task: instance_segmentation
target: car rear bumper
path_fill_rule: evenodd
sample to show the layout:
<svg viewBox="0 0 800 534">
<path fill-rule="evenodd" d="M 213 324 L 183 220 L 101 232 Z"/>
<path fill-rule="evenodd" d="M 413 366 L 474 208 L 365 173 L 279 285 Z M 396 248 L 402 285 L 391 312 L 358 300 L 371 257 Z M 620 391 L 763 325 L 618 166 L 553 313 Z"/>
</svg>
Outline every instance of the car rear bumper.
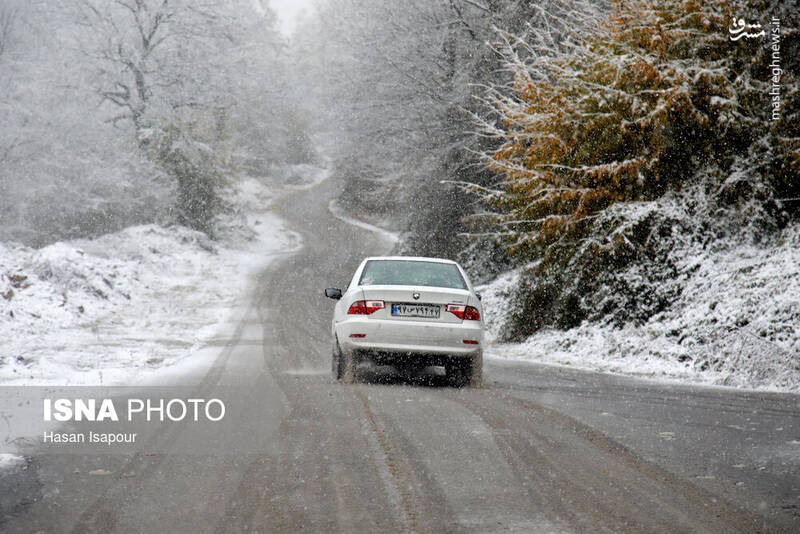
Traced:
<svg viewBox="0 0 800 534">
<path fill-rule="evenodd" d="M 351 353 L 368 352 L 382 355 L 383 359 L 395 356 L 458 356 L 469 357 L 482 351 L 483 339 L 482 324 L 478 321 L 465 321 L 461 323 L 437 323 L 422 321 L 402 321 L 360 318 L 353 318 L 336 325 L 336 333 L 342 350 Z M 478 343 L 465 343 L 466 340 Z M 364 337 L 350 337 L 354 335 Z"/>
</svg>

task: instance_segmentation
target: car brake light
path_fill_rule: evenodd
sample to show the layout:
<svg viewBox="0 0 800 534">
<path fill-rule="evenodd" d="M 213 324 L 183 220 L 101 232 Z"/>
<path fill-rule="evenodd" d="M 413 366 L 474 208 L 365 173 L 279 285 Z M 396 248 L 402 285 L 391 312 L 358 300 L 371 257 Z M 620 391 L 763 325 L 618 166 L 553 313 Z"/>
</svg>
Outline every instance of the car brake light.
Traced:
<svg viewBox="0 0 800 534">
<path fill-rule="evenodd" d="M 467 344 L 479 344 L 479 342 L 475 340 L 466 340 L 466 339 L 462 341 L 464 342 L 462 343 Z"/>
<path fill-rule="evenodd" d="M 480 320 L 480 314 L 476 308 L 471 306 L 451 304 L 446 305 L 446 311 L 452 313 L 457 317 L 463 320 Z"/>
<path fill-rule="evenodd" d="M 374 300 L 365 301 L 361 300 L 353 302 L 348 310 L 347 314 L 367 315 L 385 307 L 384 301 Z"/>
<path fill-rule="evenodd" d="M 480 320 L 480 314 L 477 308 L 471 306 L 467 306 L 464 313 L 464 320 Z"/>
<path fill-rule="evenodd" d="M 348 311 L 348 314 L 366 314 L 366 308 L 365 301 L 357 301 L 352 303 Z"/>
</svg>

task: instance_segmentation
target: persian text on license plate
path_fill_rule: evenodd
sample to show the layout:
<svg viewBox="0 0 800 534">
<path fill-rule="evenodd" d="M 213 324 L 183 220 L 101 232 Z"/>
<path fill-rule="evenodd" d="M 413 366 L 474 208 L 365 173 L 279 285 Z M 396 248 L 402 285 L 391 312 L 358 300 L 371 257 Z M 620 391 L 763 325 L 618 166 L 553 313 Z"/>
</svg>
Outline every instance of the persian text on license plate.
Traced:
<svg viewBox="0 0 800 534">
<path fill-rule="evenodd" d="M 391 316 L 406 317 L 419 317 L 438 318 L 440 314 L 440 307 L 435 305 L 409 304 L 392 304 Z"/>
</svg>

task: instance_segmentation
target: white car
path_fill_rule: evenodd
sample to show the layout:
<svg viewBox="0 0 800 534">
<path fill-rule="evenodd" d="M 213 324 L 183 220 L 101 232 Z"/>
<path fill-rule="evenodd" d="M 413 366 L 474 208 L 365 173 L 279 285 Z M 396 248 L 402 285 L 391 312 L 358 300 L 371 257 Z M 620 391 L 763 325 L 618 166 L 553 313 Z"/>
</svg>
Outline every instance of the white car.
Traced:
<svg viewBox="0 0 800 534">
<path fill-rule="evenodd" d="M 332 323 L 333 343 L 332 365 L 334 378 L 354 381 L 357 363 L 368 358 L 379 364 L 393 365 L 399 368 L 419 368 L 433 365 L 444 366 L 448 376 L 460 384 L 480 385 L 482 378 L 483 323 L 479 295 L 475 293 L 466 273 L 456 262 L 434 257 L 368 257 L 359 265 L 346 291 L 331 287 L 325 290 L 325 296 L 337 300 Z"/>
</svg>

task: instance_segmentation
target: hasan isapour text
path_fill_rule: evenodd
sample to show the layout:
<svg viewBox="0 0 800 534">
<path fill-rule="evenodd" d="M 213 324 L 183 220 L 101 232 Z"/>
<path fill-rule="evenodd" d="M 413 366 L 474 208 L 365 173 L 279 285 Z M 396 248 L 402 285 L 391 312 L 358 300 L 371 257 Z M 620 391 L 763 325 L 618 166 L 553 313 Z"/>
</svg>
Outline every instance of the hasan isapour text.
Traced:
<svg viewBox="0 0 800 534">
<path fill-rule="evenodd" d="M 94 443 L 112 445 L 116 443 L 136 443 L 137 433 L 105 433 L 89 431 L 90 432 L 64 432 L 44 431 L 42 439 L 43 443 L 66 444 L 71 444 Z"/>
</svg>

